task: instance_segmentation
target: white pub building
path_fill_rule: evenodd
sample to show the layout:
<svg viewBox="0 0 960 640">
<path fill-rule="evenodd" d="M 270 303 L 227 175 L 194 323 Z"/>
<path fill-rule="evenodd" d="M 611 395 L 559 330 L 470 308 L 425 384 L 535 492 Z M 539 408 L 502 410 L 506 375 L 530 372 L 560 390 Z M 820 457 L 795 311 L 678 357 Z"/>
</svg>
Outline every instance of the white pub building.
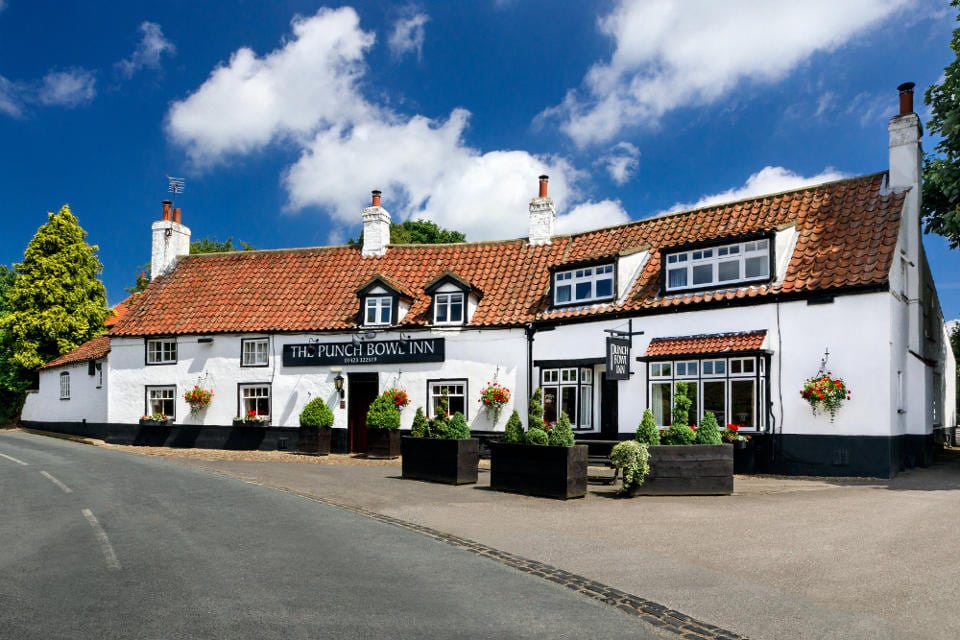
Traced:
<svg viewBox="0 0 960 640">
<path fill-rule="evenodd" d="M 632 437 L 646 407 L 666 426 L 677 382 L 685 381 L 694 402 L 690 420 L 698 424 L 706 411 L 752 435 L 758 470 L 811 475 L 891 476 L 904 467 L 926 463 L 956 425 L 954 360 L 922 244 L 920 218 L 921 128 L 910 84 L 901 86 L 900 113 L 889 121 L 889 169 L 875 174 L 568 235 L 554 234 L 555 210 L 545 175 L 529 207 L 529 237 L 514 240 L 438 245 L 389 245 L 390 218 L 377 191 L 363 214 L 363 245 L 188 255 L 190 232 L 168 202 L 153 228 L 152 283 L 129 301 L 106 334 L 42 367 L 39 390 L 29 395 L 21 419 L 26 426 L 97 436 L 115 442 L 142 442 L 159 432 L 137 422 L 145 415 L 163 413 L 171 419 L 162 443 L 171 446 L 295 448 L 299 413 L 311 397 L 323 397 L 335 410 L 335 451 L 365 451 L 364 413 L 375 396 L 389 387 L 406 390 L 412 402 L 402 413 L 402 428 L 409 428 L 416 406 L 431 414 L 440 398 L 465 415 L 475 434 L 495 437 L 514 408 L 525 418 L 529 396 L 539 386 L 549 422 L 565 410 L 581 440 L 618 440 Z M 815 413 L 800 393 L 809 377 L 828 372 L 852 392 L 833 416 Z M 494 382 L 509 388 L 513 398 L 498 417 L 484 412 L 478 400 L 482 388 Z M 183 394 L 195 386 L 214 392 L 203 410 L 191 413 Z M 249 416 L 265 420 L 260 430 L 233 428 L 234 419 Z"/>
</svg>

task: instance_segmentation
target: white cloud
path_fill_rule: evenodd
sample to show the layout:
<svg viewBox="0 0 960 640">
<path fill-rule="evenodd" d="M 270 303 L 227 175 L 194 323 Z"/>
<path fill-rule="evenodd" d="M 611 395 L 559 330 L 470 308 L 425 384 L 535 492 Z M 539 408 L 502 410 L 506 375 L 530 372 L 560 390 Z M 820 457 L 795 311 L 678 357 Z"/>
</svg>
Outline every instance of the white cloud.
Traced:
<svg viewBox="0 0 960 640">
<path fill-rule="evenodd" d="M 22 111 L 20 92 L 14 83 L 11 82 L 2 76 L 0 76 L 0 113 L 13 117 L 21 117 Z"/>
<path fill-rule="evenodd" d="M 175 142 L 185 147 L 192 161 L 200 166 L 215 164 L 231 154 L 244 154 L 263 147 L 276 138 L 286 136 L 303 137 L 322 127 L 345 125 L 371 108 L 359 98 L 355 84 L 363 70 L 362 55 L 374 42 L 374 36 L 360 30 L 358 16 L 351 7 L 336 10 L 322 9 L 311 18 L 296 17 L 292 23 L 293 37 L 280 48 L 260 58 L 249 48 L 241 48 L 233 54 L 228 64 L 216 68 L 205 83 L 189 97 L 172 105 L 167 117 L 167 132 Z"/>
<path fill-rule="evenodd" d="M 639 165 L 640 150 L 634 145 L 625 141 L 617 144 L 598 160 L 597 164 L 603 166 L 613 181 L 618 185 L 624 185 L 635 173 Z"/>
<path fill-rule="evenodd" d="M 397 20 L 388 38 L 388 45 L 392 55 L 396 58 L 402 58 L 406 53 L 415 52 L 419 61 L 422 55 L 422 48 L 425 36 L 425 24 L 430 20 L 428 15 L 421 13 Z"/>
<path fill-rule="evenodd" d="M 816 175 L 808 177 L 802 176 L 782 167 L 774 167 L 768 166 L 749 177 L 743 186 L 731 189 L 718 193 L 704 196 L 694 203 L 678 203 L 656 215 L 660 215 L 712 206 L 718 204 L 732 202 L 744 199 L 798 189 L 808 186 L 842 179 L 849 176 L 830 167 Z"/>
<path fill-rule="evenodd" d="M 80 68 L 74 68 L 64 71 L 52 71 L 47 73 L 37 94 L 37 99 L 41 104 L 48 105 L 62 106 L 72 108 L 92 101 L 96 94 L 94 72 Z"/>
<path fill-rule="evenodd" d="M 621 0 L 613 11 L 599 20 L 599 29 L 613 40 L 616 48 L 609 60 L 594 64 L 584 79 L 582 90 L 570 90 L 562 103 L 541 113 L 537 120 L 559 119 L 562 130 L 579 146 L 607 142 L 626 127 L 655 125 L 663 114 L 678 107 L 712 103 L 743 82 L 771 82 L 783 78 L 815 52 L 833 50 L 893 14 L 911 0 L 808 0 L 804 2 L 757 2 L 753 0 L 645 0 L 641 2 Z"/>
<path fill-rule="evenodd" d="M 160 67 L 160 58 L 165 53 L 171 55 L 175 53 L 176 49 L 174 45 L 164 37 L 161 27 L 156 23 L 145 21 L 139 27 L 143 35 L 140 42 L 130 58 L 122 60 L 115 65 L 126 78 L 132 77 L 135 73 L 144 68 L 151 68 L 156 69 Z"/>
<path fill-rule="evenodd" d="M 278 139 L 288 139 L 300 147 L 299 159 L 285 170 L 282 179 L 292 212 L 318 206 L 344 227 L 359 225 L 361 208 L 368 206 L 370 189 L 383 190 L 383 204 L 395 221 L 423 218 L 465 233 L 472 240 L 527 236 L 529 201 L 538 191 L 537 175 L 551 175 L 550 192 L 561 209 L 557 225 L 562 230 L 622 222 L 627 217 L 619 204 L 607 201 L 576 206 L 580 199 L 576 184 L 583 176 L 562 158 L 539 157 L 523 151 L 497 150 L 484 153 L 465 144 L 462 138 L 471 114 L 463 109 L 455 109 L 445 118 L 399 115 L 362 97 L 358 85 L 364 71 L 363 56 L 373 43 L 373 36 L 361 30 L 356 12 L 347 8 L 335 11 L 321 10 L 314 17 L 294 19 L 292 36 L 280 48 L 259 59 L 249 48 L 236 51 L 228 64 L 217 68 L 193 94 L 170 107 L 167 132 L 198 165 L 210 165 L 234 155 L 251 153 Z"/>
<path fill-rule="evenodd" d="M 558 216 L 555 229 L 558 234 L 567 234 L 623 224 L 629 221 L 629 217 L 619 201 L 604 200 L 600 202 L 588 202 L 577 205 L 567 214 Z"/>
</svg>

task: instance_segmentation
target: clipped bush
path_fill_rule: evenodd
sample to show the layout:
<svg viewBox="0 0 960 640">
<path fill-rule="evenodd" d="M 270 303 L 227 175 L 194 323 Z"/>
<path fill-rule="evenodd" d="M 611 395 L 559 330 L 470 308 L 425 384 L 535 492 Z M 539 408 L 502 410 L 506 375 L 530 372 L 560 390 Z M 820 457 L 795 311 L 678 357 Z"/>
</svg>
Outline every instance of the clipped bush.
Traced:
<svg viewBox="0 0 960 640">
<path fill-rule="evenodd" d="M 548 441 L 551 446 L 559 446 L 572 447 L 575 442 L 575 438 L 568 415 L 562 410 L 557 425 L 547 431 L 548 437 Z"/>
<path fill-rule="evenodd" d="M 544 431 L 544 409 L 542 403 L 542 390 L 538 387 L 531 397 L 529 402 L 528 419 L 528 430 L 536 428 Z"/>
<path fill-rule="evenodd" d="M 688 396 L 688 386 L 686 382 L 680 381 L 674 382 L 674 399 L 671 424 L 677 424 L 686 426 L 690 424 L 689 419 L 689 411 L 693 401 Z"/>
<path fill-rule="evenodd" d="M 371 404 L 366 417 L 366 427 L 373 429 L 398 430 L 400 426 L 400 411 L 394 401 L 394 397 L 392 393 L 385 393 L 378 396 Z"/>
<path fill-rule="evenodd" d="M 642 485 L 649 471 L 649 452 L 646 444 L 635 440 L 628 440 L 616 444 L 612 449 L 609 457 L 613 465 L 622 472 L 623 482 L 619 493 L 628 493 L 632 488 Z"/>
<path fill-rule="evenodd" d="M 694 429 L 684 424 L 678 423 L 673 423 L 661 437 L 661 444 L 670 445 L 689 445 L 694 444 L 696 437 L 696 433 Z"/>
<path fill-rule="evenodd" d="M 334 416 L 332 411 L 322 398 L 316 396 L 306 404 L 299 415 L 299 423 L 301 427 L 331 427 L 334 422 Z"/>
<path fill-rule="evenodd" d="M 447 424 L 445 437 L 451 439 L 467 439 L 471 437 L 470 430 L 465 417 L 461 412 L 455 412 Z"/>
<path fill-rule="evenodd" d="M 716 417 L 712 412 L 706 411 L 700 425 L 696 431 L 696 444 L 718 445 L 722 443 L 722 437 Z"/>
<path fill-rule="evenodd" d="M 411 433 L 412 437 L 421 438 L 425 438 L 430 437 L 430 433 L 429 422 L 422 407 L 418 407 L 413 418 Z"/>
<path fill-rule="evenodd" d="M 449 422 L 449 418 L 447 414 L 448 408 L 448 403 L 446 398 L 440 398 L 436 401 L 435 410 L 436 412 L 429 424 L 429 437 L 440 439 L 448 438 L 447 431 Z"/>
<path fill-rule="evenodd" d="M 650 446 L 660 445 L 660 432 L 656 424 L 655 417 L 650 409 L 645 409 L 642 419 L 638 427 L 635 438 L 639 442 Z"/>
<path fill-rule="evenodd" d="M 549 437 L 546 431 L 537 427 L 535 427 L 528 430 L 525 435 L 525 443 L 532 445 L 542 445 L 544 446 L 549 444 Z"/>
<path fill-rule="evenodd" d="M 523 443 L 524 439 L 524 432 L 521 420 L 517 411 L 514 409 L 506 424 L 503 438 L 503 442 L 507 444 L 516 444 Z"/>
</svg>

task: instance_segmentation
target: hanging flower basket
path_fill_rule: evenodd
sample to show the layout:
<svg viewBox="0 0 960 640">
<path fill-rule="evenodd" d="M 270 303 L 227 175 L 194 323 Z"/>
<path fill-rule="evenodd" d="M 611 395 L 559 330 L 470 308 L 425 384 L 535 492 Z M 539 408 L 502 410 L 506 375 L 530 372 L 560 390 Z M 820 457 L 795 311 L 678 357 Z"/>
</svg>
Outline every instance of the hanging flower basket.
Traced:
<svg viewBox="0 0 960 640">
<path fill-rule="evenodd" d="M 184 400 L 189 404 L 191 414 L 196 414 L 205 409 L 212 399 L 214 391 L 201 388 L 200 386 L 195 386 L 184 394 Z"/>
<path fill-rule="evenodd" d="M 384 395 L 390 396 L 398 410 L 401 410 L 411 402 L 406 391 L 398 388 L 390 388 L 384 392 Z"/>
<path fill-rule="evenodd" d="M 841 377 L 833 377 L 831 371 L 820 373 L 806 380 L 800 393 L 802 398 L 810 404 L 814 415 L 821 411 L 829 412 L 831 422 L 833 422 L 836 413 L 841 407 L 844 401 L 851 399 L 851 393 Z"/>
<path fill-rule="evenodd" d="M 494 424 L 497 422 L 500 413 L 503 408 L 509 401 L 511 397 L 511 393 L 509 389 L 495 382 L 488 382 L 486 386 L 481 390 L 480 397 L 478 401 L 491 418 Z"/>
</svg>

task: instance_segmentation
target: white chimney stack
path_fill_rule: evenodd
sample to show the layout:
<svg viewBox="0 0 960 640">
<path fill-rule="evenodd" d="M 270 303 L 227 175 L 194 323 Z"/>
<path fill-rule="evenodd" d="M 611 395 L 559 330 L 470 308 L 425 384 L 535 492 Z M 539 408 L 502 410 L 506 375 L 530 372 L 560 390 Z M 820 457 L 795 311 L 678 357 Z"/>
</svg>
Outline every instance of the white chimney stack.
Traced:
<svg viewBox="0 0 960 640">
<path fill-rule="evenodd" d="M 385 255 L 390 239 L 390 232 L 391 216 L 381 205 L 381 194 L 380 190 L 373 190 L 372 195 L 372 205 L 362 210 L 363 234 L 362 257 L 381 256 Z"/>
<path fill-rule="evenodd" d="M 548 195 L 548 176 L 542 174 L 539 178 L 539 195 L 530 201 L 529 210 L 529 228 L 528 243 L 532 246 L 551 244 L 556 216 L 556 209 L 553 201 Z"/>
<path fill-rule="evenodd" d="M 165 274 L 175 267 L 178 256 L 189 255 L 191 233 L 189 228 L 181 223 L 181 208 L 172 209 L 170 200 L 163 200 L 163 207 L 162 220 L 152 224 L 151 280 Z"/>
</svg>

